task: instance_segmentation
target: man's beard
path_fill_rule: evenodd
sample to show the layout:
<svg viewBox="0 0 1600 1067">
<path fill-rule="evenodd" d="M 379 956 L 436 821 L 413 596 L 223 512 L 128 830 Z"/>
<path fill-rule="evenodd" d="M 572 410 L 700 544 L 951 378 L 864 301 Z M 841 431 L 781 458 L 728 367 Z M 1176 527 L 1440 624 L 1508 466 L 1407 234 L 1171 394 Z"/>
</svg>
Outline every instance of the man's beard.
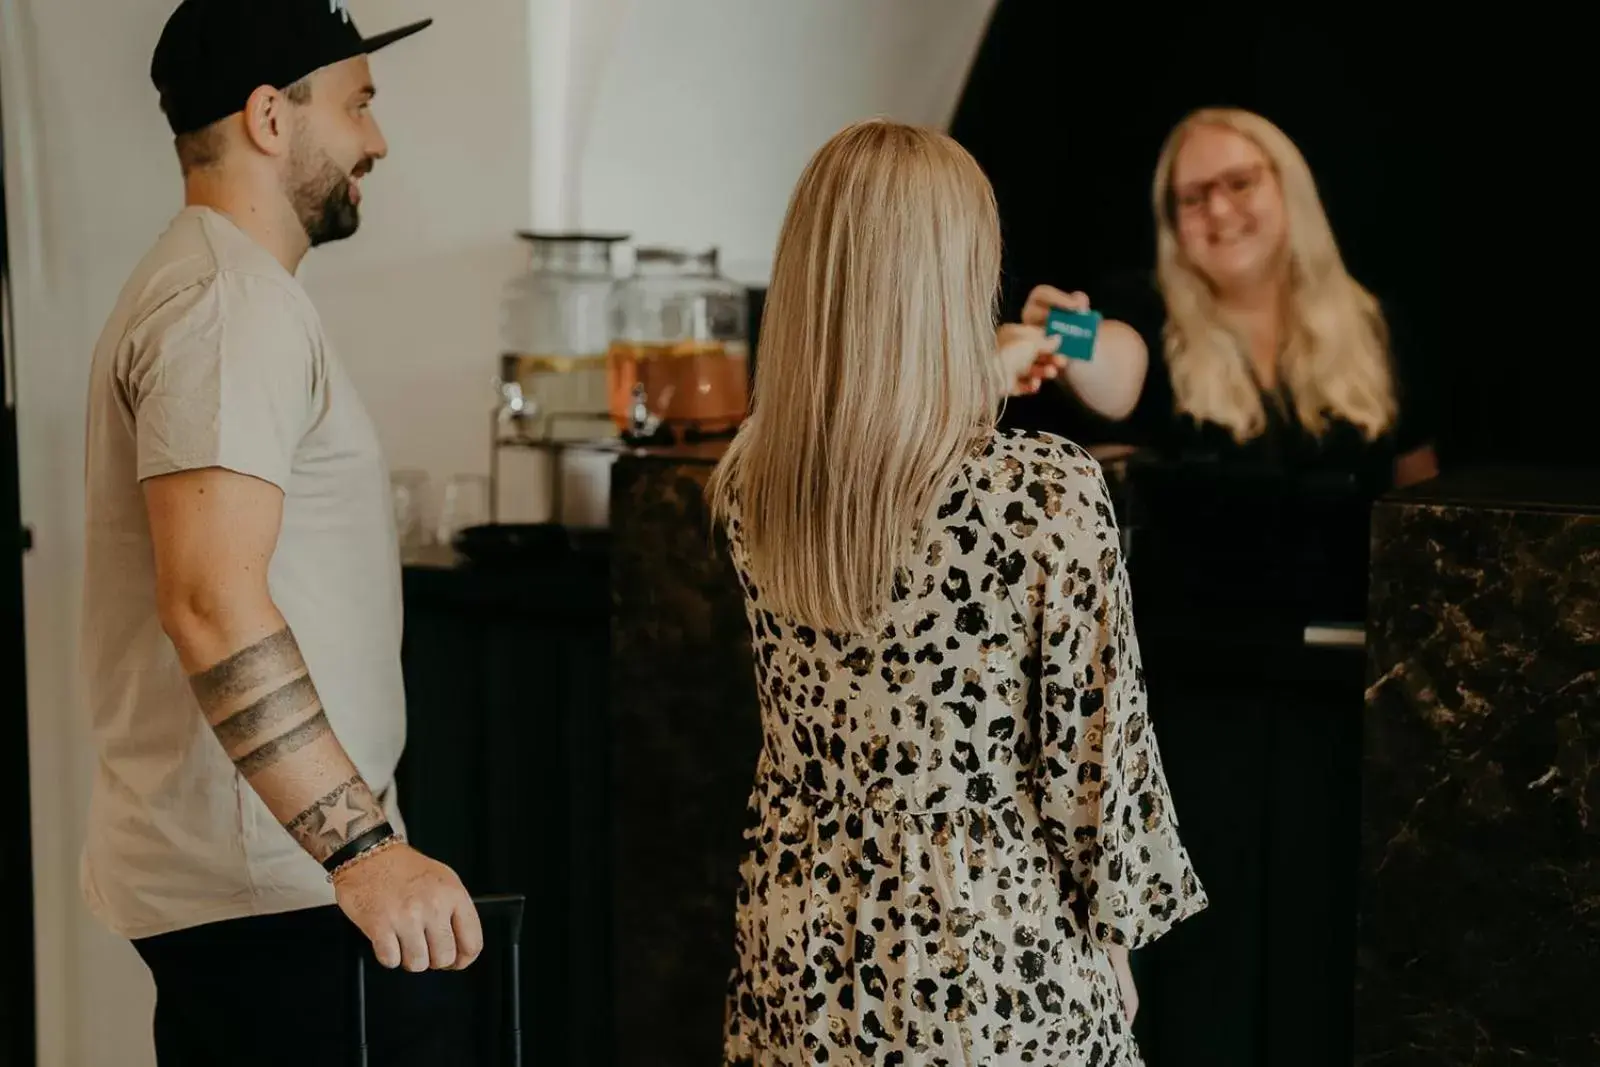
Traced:
<svg viewBox="0 0 1600 1067">
<path fill-rule="evenodd" d="M 307 234 L 312 247 L 347 238 L 356 233 L 360 225 L 359 207 L 351 198 L 352 175 L 341 168 L 324 152 L 300 141 L 291 153 L 289 196 L 295 211 Z M 356 173 L 366 173 L 373 163 L 369 158 L 356 168 Z"/>
</svg>

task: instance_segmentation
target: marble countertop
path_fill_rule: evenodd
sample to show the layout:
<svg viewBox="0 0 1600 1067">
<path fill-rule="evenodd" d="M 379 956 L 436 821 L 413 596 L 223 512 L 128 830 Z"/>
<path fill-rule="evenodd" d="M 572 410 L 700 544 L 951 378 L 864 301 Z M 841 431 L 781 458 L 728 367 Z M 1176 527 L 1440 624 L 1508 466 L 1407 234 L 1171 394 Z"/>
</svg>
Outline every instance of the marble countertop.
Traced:
<svg viewBox="0 0 1600 1067">
<path fill-rule="evenodd" d="M 1600 514 L 1600 470 L 1551 467 L 1508 467 L 1484 466 L 1449 470 L 1432 481 L 1388 494 L 1381 502 L 1398 506 L 1461 507 L 1494 510 Z"/>
</svg>

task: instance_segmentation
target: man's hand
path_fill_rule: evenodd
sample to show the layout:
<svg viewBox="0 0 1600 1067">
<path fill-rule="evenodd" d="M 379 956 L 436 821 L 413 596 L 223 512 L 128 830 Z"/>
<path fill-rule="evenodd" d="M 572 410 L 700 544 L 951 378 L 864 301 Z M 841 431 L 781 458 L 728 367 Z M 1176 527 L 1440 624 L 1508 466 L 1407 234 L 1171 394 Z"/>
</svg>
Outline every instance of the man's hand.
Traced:
<svg viewBox="0 0 1600 1067">
<path fill-rule="evenodd" d="M 477 910 L 460 880 L 451 869 L 402 843 L 357 860 L 335 877 L 336 900 L 346 915 L 371 941 L 377 961 L 389 970 L 401 966 L 414 973 L 430 970 L 462 970 L 475 961 L 483 949 L 483 933 Z"/>
</svg>

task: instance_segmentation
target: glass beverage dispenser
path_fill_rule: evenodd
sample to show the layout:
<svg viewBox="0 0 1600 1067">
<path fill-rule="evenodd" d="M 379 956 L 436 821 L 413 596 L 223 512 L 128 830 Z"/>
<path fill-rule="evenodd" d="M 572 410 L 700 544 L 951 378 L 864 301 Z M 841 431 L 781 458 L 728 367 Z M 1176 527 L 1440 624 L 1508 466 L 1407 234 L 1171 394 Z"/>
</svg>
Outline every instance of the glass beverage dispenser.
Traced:
<svg viewBox="0 0 1600 1067">
<path fill-rule="evenodd" d="M 503 322 L 502 388 L 512 383 L 519 386 L 529 429 L 541 439 L 570 433 L 561 423 L 591 421 L 606 412 L 606 354 L 611 335 L 610 307 L 615 283 L 613 248 L 627 238 L 616 235 L 520 233 L 530 246 L 529 270 L 509 285 Z M 576 427 L 579 436 L 600 436 L 593 425 Z"/>
<path fill-rule="evenodd" d="M 508 507 L 522 520 L 593 524 L 593 520 L 573 515 L 572 504 L 583 512 L 602 511 L 610 458 L 590 453 L 616 441 L 608 410 L 607 363 L 616 272 L 612 254 L 625 235 L 520 232 L 529 247 L 529 269 L 508 286 L 502 322 L 503 353 L 500 362 L 491 452 L 491 511 L 494 522 L 508 521 Z"/>
<path fill-rule="evenodd" d="M 637 424 L 640 405 L 680 437 L 716 436 L 737 429 L 745 415 L 748 401 L 747 298 L 743 288 L 720 275 L 717 248 L 695 253 L 675 248 L 643 247 L 637 249 L 634 275 L 616 288 L 608 373 L 610 416 L 620 430 Z"/>
</svg>

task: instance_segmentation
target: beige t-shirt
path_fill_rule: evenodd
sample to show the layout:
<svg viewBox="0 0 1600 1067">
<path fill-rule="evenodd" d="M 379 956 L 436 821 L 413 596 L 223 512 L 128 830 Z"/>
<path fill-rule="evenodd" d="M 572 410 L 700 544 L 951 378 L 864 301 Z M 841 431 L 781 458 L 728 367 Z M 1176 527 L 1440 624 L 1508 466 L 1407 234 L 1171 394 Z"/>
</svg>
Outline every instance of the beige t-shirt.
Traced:
<svg viewBox="0 0 1600 1067">
<path fill-rule="evenodd" d="M 335 733 L 396 820 L 393 774 L 404 744 L 400 572 L 388 474 L 371 421 L 336 356 L 307 294 L 274 257 L 219 212 L 191 207 L 178 216 L 129 279 L 97 346 L 90 379 L 86 475 L 86 566 L 80 653 L 97 762 L 82 873 L 84 893 L 94 913 L 121 935 L 137 938 L 214 921 L 325 905 L 334 900 L 323 870 L 291 838 L 235 769 L 210 730 L 157 616 L 153 551 L 140 481 L 183 470 L 220 467 L 266 480 L 284 491 L 283 520 L 269 575 L 270 592 L 298 641 Z"/>
</svg>

